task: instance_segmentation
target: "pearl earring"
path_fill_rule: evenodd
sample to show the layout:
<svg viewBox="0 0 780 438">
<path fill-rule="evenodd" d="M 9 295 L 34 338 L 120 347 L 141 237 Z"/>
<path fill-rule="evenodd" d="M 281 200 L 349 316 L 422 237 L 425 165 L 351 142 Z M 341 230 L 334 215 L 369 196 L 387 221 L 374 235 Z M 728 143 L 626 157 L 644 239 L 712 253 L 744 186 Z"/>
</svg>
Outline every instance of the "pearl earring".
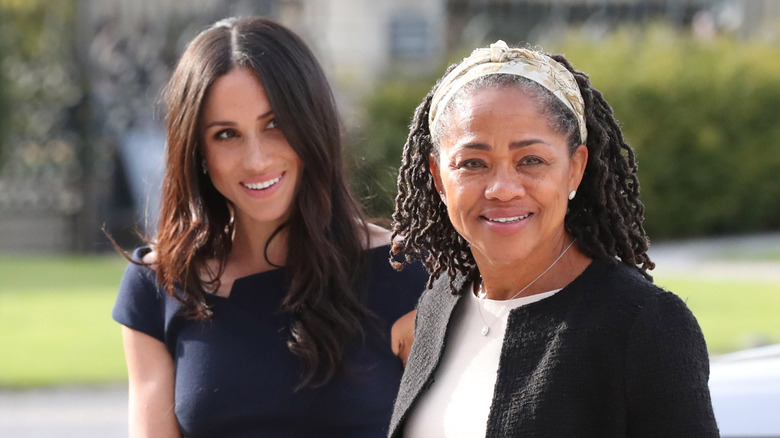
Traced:
<svg viewBox="0 0 780 438">
<path fill-rule="evenodd" d="M 576 190 L 573 190 L 569 193 L 568 198 L 569 200 L 573 200 L 575 198 L 576 194 Z"/>
<path fill-rule="evenodd" d="M 208 174 L 208 166 L 205 159 L 206 158 L 202 159 L 202 171 L 204 175 Z"/>
</svg>

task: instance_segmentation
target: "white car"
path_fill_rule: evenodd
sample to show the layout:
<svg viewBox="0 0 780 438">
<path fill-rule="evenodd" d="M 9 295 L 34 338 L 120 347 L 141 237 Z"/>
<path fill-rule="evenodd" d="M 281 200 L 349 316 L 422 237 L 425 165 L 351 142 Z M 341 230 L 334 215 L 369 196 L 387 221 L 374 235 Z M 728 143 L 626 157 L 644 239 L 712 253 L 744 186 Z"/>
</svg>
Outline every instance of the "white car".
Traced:
<svg viewBox="0 0 780 438">
<path fill-rule="evenodd" d="M 722 438 L 741 437 L 780 437 L 780 344 L 730 353 L 712 358 L 709 384 L 715 416 L 719 426 Z"/>
</svg>

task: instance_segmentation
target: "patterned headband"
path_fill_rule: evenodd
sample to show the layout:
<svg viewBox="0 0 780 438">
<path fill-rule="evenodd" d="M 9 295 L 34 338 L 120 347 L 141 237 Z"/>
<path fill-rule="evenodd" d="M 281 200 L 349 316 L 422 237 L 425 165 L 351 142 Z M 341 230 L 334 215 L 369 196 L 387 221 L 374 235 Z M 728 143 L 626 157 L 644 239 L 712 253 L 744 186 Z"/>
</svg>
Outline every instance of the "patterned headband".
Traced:
<svg viewBox="0 0 780 438">
<path fill-rule="evenodd" d="M 584 114 L 584 102 L 573 74 L 560 64 L 543 53 L 521 48 L 509 48 L 504 41 L 499 40 L 488 48 L 477 48 L 442 80 L 432 99 L 429 115 L 429 127 L 432 131 L 437 117 L 444 109 L 458 90 L 473 80 L 492 74 L 509 74 L 524 77 L 541 85 L 548 90 L 575 114 L 578 123 L 581 143 L 586 143 L 587 133 Z"/>
</svg>

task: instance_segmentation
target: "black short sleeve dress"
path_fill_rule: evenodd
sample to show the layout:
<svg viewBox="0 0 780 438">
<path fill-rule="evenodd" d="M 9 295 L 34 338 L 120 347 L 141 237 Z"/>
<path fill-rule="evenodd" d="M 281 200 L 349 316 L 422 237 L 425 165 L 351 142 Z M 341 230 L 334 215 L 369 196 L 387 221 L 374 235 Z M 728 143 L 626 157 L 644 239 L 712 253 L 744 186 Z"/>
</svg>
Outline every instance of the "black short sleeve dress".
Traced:
<svg viewBox="0 0 780 438">
<path fill-rule="evenodd" d="M 213 318 L 206 322 L 188 320 L 178 315 L 180 304 L 165 294 L 157 282 L 155 272 L 147 267 L 130 263 L 123 277 L 112 315 L 117 322 L 158 339 L 165 344 L 175 362 L 175 413 L 183 435 L 189 437 L 385 437 L 403 368 L 400 361 L 390 349 L 390 329 L 393 322 L 414 308 L 427 280 L 427 274 L 420 264 L 409 265 L 400 273 L 392 269 L 387 262 L 389 246 L 383 246 L 369 250 L 367 279 L 362 292 L 367 306 L 379 318 L 365 323 L 365 339 L 352 341 L 345 354 L 346 369 L 324 386 L 293 391 L 301 377 L 301 361 L 288 350 L 290 316 L 281 310 L 280 304 L 287 291 L 286 272 L 280 269 L 254 274 L 235 281 L 229 297 L 209 296 L 208 301 L 213 311 Z M 133 257 L 139 261 L 149 248 L 138 248 Z"/>
</svg>

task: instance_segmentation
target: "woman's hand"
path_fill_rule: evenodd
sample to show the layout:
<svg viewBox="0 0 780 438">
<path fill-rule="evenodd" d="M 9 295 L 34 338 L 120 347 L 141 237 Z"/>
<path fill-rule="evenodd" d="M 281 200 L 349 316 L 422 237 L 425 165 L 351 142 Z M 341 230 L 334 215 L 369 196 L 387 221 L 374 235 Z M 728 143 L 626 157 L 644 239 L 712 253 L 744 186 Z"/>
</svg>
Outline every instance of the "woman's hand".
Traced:
<svg viewBox="0 0 780 438">
<path fill-rule="evenodd" d="M 129 391 L 129 438 L 177 438 L 181 437 L 174 411 L 174 365 L 173 360 L 164 344 L 158 340 L 141 332 L 122 326 L 122 333 L 128 371 Z"/>
<path fill-rule="evenodd" d="M 416 310 L 413 310 L 400 318 L 393 324 L 391 331 L 391 346 L 394 354 L 400 358 L 405 366 L 414 340 L 414 329 Z"/>
</svg>

